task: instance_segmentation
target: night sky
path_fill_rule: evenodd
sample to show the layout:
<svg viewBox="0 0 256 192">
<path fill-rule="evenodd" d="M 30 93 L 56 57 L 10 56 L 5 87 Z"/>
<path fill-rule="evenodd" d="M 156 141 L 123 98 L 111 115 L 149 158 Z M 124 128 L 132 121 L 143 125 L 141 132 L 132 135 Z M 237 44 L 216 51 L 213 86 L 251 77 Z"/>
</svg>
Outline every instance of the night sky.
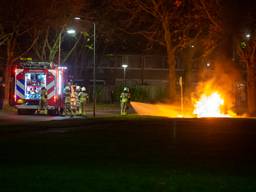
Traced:
<svg viewBox="0 0 256 192">
<path fill-rule="evenodd" d="M 253 18 L 254 15 L 255 17 L 256 9 L 256 1 L 250 0 L 227 0 L 225 6 L 225 14 L 226 18 L 222 18 L 227 22 L 225 23 L 226 27 L 226 29 L 230 29 L 232 31 L 237 31 L 242 29 L 240 28 L 249 27 L 250 27 L 251 23 L 252 20 L 247 19 L 249 18 Z"/>
</svg>

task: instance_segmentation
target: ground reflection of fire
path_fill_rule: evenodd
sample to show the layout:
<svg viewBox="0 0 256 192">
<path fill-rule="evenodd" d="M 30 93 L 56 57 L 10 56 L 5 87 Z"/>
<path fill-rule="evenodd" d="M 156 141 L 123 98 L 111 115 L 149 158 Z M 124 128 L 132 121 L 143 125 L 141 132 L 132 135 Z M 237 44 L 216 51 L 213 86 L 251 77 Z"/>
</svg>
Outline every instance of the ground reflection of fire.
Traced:
<svg viewBox="0 0 256 192">
<path fill-rule="evenodd" d="M 140 115 L 156 116 L 165 117 L 180 117 L 181 115 L 180 111 L 179 113 L 180 108 L 179 106 L 164 104 L 152 104 L 136 102 L 131 102 L 131 105 L 136 112 L 137 113 Z"/>
</svg>

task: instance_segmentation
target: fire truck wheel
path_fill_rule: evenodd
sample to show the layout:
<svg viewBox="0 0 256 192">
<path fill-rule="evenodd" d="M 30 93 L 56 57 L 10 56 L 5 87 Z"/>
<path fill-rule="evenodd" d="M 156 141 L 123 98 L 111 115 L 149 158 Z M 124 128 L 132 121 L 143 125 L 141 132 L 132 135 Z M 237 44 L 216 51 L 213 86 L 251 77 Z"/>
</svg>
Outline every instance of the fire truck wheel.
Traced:
<svg viewBox="0 0 256 192">
<path fill-rule="evenodd" d="M 56 109 L 52 109 L 54 110 L 48 110 L 48 115 L 54 116 L 58 115 L 58 110 Z"/>
<path fill-rule="evenodd" d="M 23 115 L 24 114 L 24 110 L 20 109 L 17 109 L 17 114 L 19 115 Z"/>
<path fill-rule="evenodd" d="M 30 109 L 18 109 L 17 112 L 18 115 L 34 115 L 36 110 Z"/>
</svg>

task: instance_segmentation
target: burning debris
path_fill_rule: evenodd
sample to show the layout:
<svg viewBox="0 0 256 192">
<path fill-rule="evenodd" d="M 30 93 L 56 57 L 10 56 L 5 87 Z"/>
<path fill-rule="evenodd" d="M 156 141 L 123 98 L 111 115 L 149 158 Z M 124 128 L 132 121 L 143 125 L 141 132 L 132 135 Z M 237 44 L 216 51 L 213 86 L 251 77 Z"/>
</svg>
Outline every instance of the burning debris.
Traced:
<svg viewBox="0 0 256 192">
<path fill-rule="evenodd" d="M 230 115 L 228 115 L 223 112 L 224 100 L 218 92 L 214 92 L 213 94 L 207 95 L 203 94 L 197 102 L 196 100 L 195 107 L 193 113 L 194 114 L 198 117 L 230 117 Z"/>
<path fill-rule="evenodd" d="M 193 113 L 197 117 L 233 117 L 237 115 L 232 111 L 232 108 L 234 104 L 234 99 L 232 95 L 232 90 L 229 85 L 224 83 L 225 81 L 221 79 L 227 79 L 224 75 L 218 79 L 214 78 L 205 82 L 203 82 L 199 83 L 195 91 L 193 92 L 192 97 L 192 103 L 194 108 Z"/>
<path fill-rule="evenodd" d="M 158 116 L 167 117 L 171 117 L 175 118 L 180 117 L 184 117 L 191 118 L 196 117 L 200 118 L 205 117 L 235 117 L 236 115 L 231 109 L 231 104 L 229 103 L 231 100 L 227 94 L 220 94 L 220 91 L 211 91 L 215 90 L 211 84 L 212 83 L 205 83 L 205 86 L 195 92 L 192 97 L 192 107 L 188 104 L 186 104 L 183 111 L 183 105 L 176 104 L 178 105 L 158 104 L 150 104 L 135 102 L 130 102 L 135 111 L 140 115 Z M 225 102 L 225 100 L 228 101 L 229 102 Z"/>
</svg>

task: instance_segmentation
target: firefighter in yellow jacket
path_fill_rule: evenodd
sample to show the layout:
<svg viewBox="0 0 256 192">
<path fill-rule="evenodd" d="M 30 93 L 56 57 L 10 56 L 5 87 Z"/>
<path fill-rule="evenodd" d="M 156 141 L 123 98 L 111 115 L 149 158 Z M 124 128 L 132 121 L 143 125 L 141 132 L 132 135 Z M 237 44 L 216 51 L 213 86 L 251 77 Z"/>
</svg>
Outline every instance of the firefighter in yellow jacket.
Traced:
<svg viewBox="0 0 256 192">
<path fill-rule="evenodd" d="M 64 109 L 63 114 L 66 115 L 70 115 L 71 117 L 73 116 L 73 112 L 71 106 L 71 91 L 70 86 L 66 86 L 64 90 Z"/>
<path fill-rule="evenodd" d="M 123 91 L 120 96 L 120 103 L 121 107 L 120 105 L 121 109 L 121 115 L 127 115 L 128 106 L 130 102 L 131 96 L 129 90 L 129 88 L 125 87 L 124 87 Z"/>
<path fill-rule="evenodd" d="M 76 108 L 75 112 L 76 110 L 76 115 L 80 115 L 80 106 L 79 93 L 81 92 L 81 88 L 78 84 L 76 87 L 75 96 L 76 104 Z"/>
<path fill-rule="evenodd" d="M 88 93 L 86 92 L 86 88 L 84 87 L 82 87 L 81 90 L 78 95 L 79 105 L 80 105 L 79 110 L 79 115 L 87 116 L 86 115 L 86 105 L 88 101 L 89 97 Z"/>
<path fill-rule="evenodd" d="M 37 113 L 41 114 L 42 113 L 46 115 L 47 115 L 47 105 L 48 107 L 47 98 L 47 89 L 44 87 L 42 87 L 40 93 L 39 109 L 38 109 Z"/>
</svg>

